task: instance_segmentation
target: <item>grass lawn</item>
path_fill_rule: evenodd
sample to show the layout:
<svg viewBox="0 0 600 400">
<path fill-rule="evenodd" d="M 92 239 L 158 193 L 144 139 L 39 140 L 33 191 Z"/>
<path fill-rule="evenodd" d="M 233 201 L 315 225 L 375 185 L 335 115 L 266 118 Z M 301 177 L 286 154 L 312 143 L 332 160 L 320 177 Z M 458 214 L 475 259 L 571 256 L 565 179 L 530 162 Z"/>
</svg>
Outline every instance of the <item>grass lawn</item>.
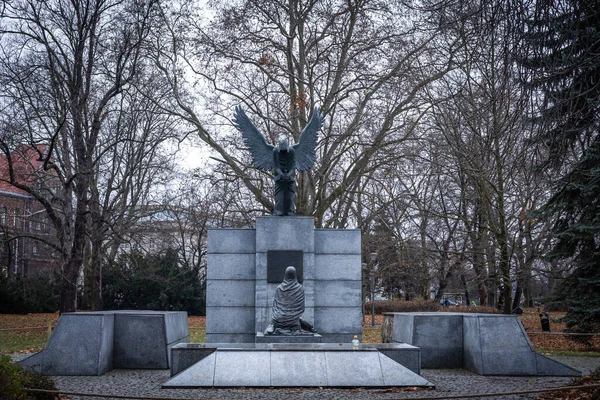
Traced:
<svg viewBox="0 0 600 400">
<path fill-rule="evenodd" d="M 190 316 L 188 319 L 189 328 L 190 332 L 190 343 L 204 343 L 206 340 L 206 317 L 200 316 Z"/>
<path fill-rule="evenodd" d="M 32 314 L 22 315 L 0 314 L 0 354 L 36 352 L 43 348 L 48 338 L 48 324 L 55 325 L 58 319 L 58 313 L 51 314 Z M 553 355 L 585 356 L 600 357 L 600 336 L 595 336 L 590 340 L 584 340 L 580 337 L 570 337 L 563 335 L 552 335 L 537 333 L 541 328 L 537 308 L 531 308 L 524 311 L 521 320 L 536 350 L 544 354 Z M 362 331 L 364 343 L 381 343 L 381 324 L 383 320 L 383 315 L 376 315 L 375 326 L 371 326 L 371 315 L 365 315 Z M 206 339 L 206 317 L 192 316 L 188 318 L 190 333 L 190 341 L 194 343 L 203 343 Z M 567 327 L 557 321 L 565 313 L 551 313 L 551 330 L 558 333 Z"/>
<path fill-rule="evenodd" d="M 21 352 L 37 352 L 43 348 L 48 338 L 48 324 L 55 325 L 59 317 L 59 313 L 40 313 L 23 315 L 11 314 L 0 314 L 0 354 L 16 353 Z"/>
</svg>

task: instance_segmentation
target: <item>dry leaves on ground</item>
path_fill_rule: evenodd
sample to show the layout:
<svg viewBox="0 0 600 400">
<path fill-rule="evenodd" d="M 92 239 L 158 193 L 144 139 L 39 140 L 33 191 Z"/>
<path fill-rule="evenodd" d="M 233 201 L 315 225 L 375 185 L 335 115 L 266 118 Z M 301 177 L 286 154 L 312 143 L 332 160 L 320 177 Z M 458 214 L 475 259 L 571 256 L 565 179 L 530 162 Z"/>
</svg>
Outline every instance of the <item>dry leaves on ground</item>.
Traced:
<svg viewBox="0 0 600 400">
<path fill-rule="evenodd" d="M 564 391 L 550 392 L 539 395 L 538 400 L 596 400 L 600 399 L 600 387 L 593 388 L 583 388 Z M 591 374 L 593 375 L 574 379 L 569 386 L 592 385 L 600 384 L 600 368 Z"/>
</svg>

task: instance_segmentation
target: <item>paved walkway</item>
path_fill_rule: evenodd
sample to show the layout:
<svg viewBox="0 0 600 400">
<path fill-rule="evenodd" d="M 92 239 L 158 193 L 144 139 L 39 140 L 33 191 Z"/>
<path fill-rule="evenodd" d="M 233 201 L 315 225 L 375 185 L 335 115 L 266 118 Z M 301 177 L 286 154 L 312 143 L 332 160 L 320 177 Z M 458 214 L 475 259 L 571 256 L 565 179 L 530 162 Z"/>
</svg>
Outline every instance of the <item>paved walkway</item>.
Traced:
<svg viewBox="0 0 600 400">
<path fill-rule="evenodd" d="M 101 376 L 59 376 L 54 378 L 58 389 L 73 392 L 185 399 L 279 399 L 290 397 L 297 399 L 383 399 L 434 397 L 520 391 L 556 387 L 569 383 L 572 378 L 552 377 L 509 377 L 481 376 L 462 369 L 446 370 L 422 370 L 422 376 L 436 385 L 436 390 L 365 389 L 329 389 L 307 388 L 275 389 L 247 389 L 243 388 L 229 389 L 161 389 L 161 385 L 169 379 L 169 370 L 114 370 Z M 600 358 L 582 357 L 553 357 L 588 374 L 596 368 L 600 367 Z M 535 399 L 537 394 L 494 397 L 488 397 L 495 399 Z M 90 397 L 71 396 L 71 400 L 86 399 L 94 399 Z"/>
<path fill-rule="evenodd" d="M 424 369 L 421 375 L 436 385 L 436 390 L 378 389 L 324 389 L 312 388 L 266 389 L 239 388 L 233 389 L 161 389 L 162 384 L 170 378 L 168 370 L 114 370 L 101 376 L 58 376 L 54 377 L 58 389 L 63 391 L 85 393 L 182 399 L 279 399 L 291 396 L 300 399 L 388 399 L 437 397 L 523 391 L 562 386 L 570 382 L 572 378 L 554 377 L 515 377 L 481 376 L 462 369 Z M 600 358 L 588 357 L 552 357 L 588 374 L 600 366 Z M 494 399 L 535 399 L 537 394 L 488 397 Z M 98 399 L 98 397 L 70 396 L 71 400 Z M 12 357 L 16 360 L 22 359 L 25 355 L 19 354 Z M 106 399 L 111 397 L 100 397 Z"/>
</svg>

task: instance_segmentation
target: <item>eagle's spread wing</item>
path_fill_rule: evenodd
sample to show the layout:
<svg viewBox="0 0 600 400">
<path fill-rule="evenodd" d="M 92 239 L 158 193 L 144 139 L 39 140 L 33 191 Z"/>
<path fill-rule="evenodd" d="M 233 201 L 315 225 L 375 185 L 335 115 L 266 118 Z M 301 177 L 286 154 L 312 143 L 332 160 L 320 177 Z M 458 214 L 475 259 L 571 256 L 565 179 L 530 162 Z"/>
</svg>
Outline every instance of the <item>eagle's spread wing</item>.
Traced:
<svg viewBox="0 0 600 400">
<path fill-rule="evenodd" d="M 318 136 L 317 134 L 323 125 L 324 121 L 324 116 L 317 107 L 315 107 L 312 116 L 310 120 L 303 130 L 298 140 L 298 144 L 294 145 L 296 160 L 296 164 L 297 170 L 302 171 L 310 169 L 314 164 L 316 157 L 316 148 Z"/>
<path fill-rule="evenodd" d="M 273 154 L 274 146 L 268 144 L 263 136 L 253 124 L 240 106 L 237 106 L 234 113 L 234 125 L 242 134 L 245 144 L 249 149 L 251 153 L 254 165 L 257 169 L 270 171 L 276 168 L 273 162 Z"/>
</svg>

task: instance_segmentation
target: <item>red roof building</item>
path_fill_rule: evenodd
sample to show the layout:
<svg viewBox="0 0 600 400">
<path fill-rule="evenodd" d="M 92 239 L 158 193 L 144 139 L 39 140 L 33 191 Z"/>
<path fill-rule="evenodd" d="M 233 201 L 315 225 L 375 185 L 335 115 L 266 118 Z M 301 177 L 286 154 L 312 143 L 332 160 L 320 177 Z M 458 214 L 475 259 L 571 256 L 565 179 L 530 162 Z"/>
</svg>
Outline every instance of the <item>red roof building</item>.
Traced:
<svg viewBox="0 0 600 400">
<path fill-rule="evenodd" d="M 15 183 L 38 190 L 50 182 L 56 183 L 56 178 L 43 169 L 43 159 L 46 149 L 45 145 L 35 148 L 27 146 L 18 146 L 8 157 L 4 154 L 0 155 L 0 270 L 3 274 L 29 276 L 51 276 L 57 264 L 52 248 L 39 239 L 46 239 L 50 240 L 53 236 L 44 207 L 29 193 L 11 184 L 10 168 L 11 164 Z"/>
</svg>

